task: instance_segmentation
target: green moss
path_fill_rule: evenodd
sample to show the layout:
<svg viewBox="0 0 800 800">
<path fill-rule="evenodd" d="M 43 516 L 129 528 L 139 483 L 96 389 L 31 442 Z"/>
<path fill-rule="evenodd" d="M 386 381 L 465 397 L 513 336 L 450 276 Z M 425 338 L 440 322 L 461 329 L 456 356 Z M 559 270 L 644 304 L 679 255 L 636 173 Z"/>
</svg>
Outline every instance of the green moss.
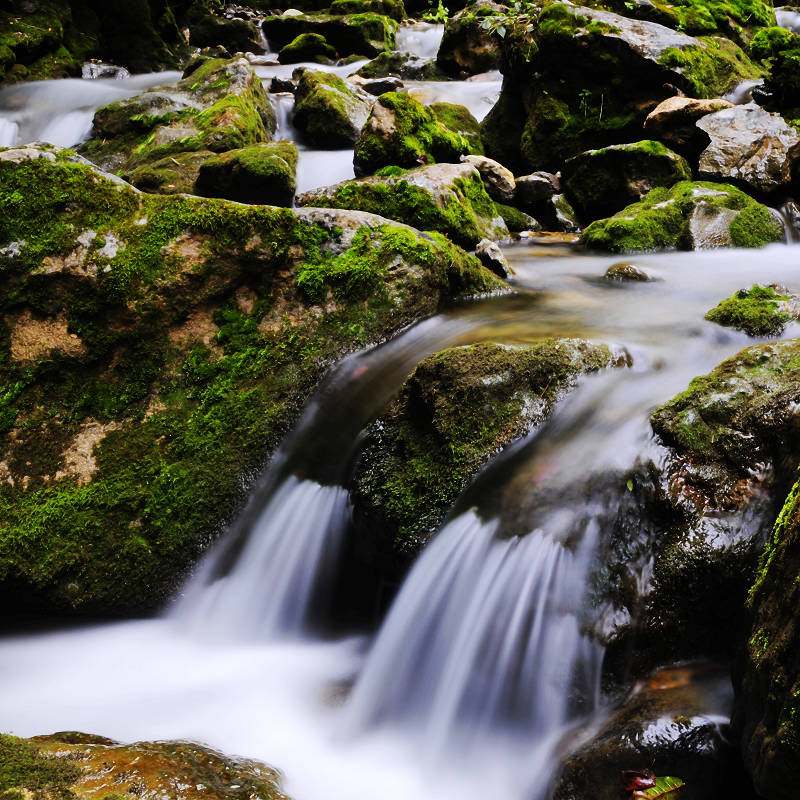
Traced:
<svg viewBox="0 0 800 800">
<path fill-rule="evenodd" d="M 757 30 L 751 42 L 749 50 L 751 58 L 758 60 L 772 59 L 782 51 L 792 49 L 800 46 L 800 35 L 785 28 L 771 26 Z"/>
<path fill-rule="evenodd" d="M 739 290 L 707 313 L 705 319 L 729 327 L 733 327 L 744 331 L 752 336 L 779 336 L 786 324 L 793 317 L 779 309 L 778 302 L 790 299 L 784 295 L 780 295 L 771 287 L 752 286 L 749 290 Z"/>
<path fill-rule="evenodd" d="M 464 137 L 468 142 L 470 154 L 483 155 L 484 151 L 480 131 L 480 124 L 466 107 L 461 105 L 442 102 L 437 102 L 429 106 L 438 121 L 451 131 Z"/>
<path fill-rule="evenodd" d="M 384 15 L 399 22 L 406 18 L 406 12 L 402 0 L 334 0 L 330 6 L 330 14 L 347 15 L 369 12 Z"/>
<path fill-rule="evenodd" d="M 12 790 L 28 790 L 37 796 L 45 796 L 68 800 L 74 797 L 70 787 L 77 781 L 81 774 L 81 770 L 67 761 L 41 754 L 39 750 L 28 741 L 6 734 L 0 734 L 0 797 L 11 799 L 15 797 Z"/>
<path fill-rule="evenodd" d="M 289 64 L 307 61 L 315 61 L 319 63 L 329 63 L 336 59 L 337 54 L 335 48 L 331 47 L 322 35 L 315 33 L 304 33 L 299 35 L 279 51 L 278 61 L 283 64 Z"/>
<path fill-rule="evenodd" d="M 498 203 L 494 203 L 498 212 L 511 232 L 518 232 L 535 229 L 537 222 L 527 214 L 514 207 Z"/>
<path fill-rule="evenodd" d="M 295 97 L 294 124 L 310 144 L 325 148 L 347 148 L 352 146 L 357 139 L 369 109 L 369 103 L 338 76 L 319 71 L 306 70 L 300 78 Z"/>
<path fill-rule="evenodd" d="M 375 103 L 381 107 L 380 116 L 386 116 L 386 111 L 390 112 L 392 119 L 389 131 L 383 124 L 373 125 L 369 121 L 377 116 L 374 108 L 355 146 L 354 163 L 357 174 L 369 174 L 383 166 L 394 165 L 408 168 L 417 166 L 421 163 L 434 163 L 440 161 L 457 161 L 469 151 L 469 142 L 461 135 L 450 130 L 439 122 L 432 111 L 408 95 L 396 92 L 390 92 L 380 96 Z"/>
</svg>

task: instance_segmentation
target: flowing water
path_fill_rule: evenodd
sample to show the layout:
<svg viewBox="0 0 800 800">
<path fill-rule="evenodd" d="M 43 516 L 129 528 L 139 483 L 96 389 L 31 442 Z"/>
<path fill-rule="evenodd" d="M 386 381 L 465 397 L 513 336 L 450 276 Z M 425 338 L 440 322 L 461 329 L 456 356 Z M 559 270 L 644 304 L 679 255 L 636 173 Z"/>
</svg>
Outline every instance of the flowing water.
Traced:
<svg viewBox="0 0 800 800">
<path fill-rule="evenodd" d="M 124 740 L 190 738 L 232 753 L 263 759 L 286 771 L 286 790 L 297 800 L 476 800 L 491 797 L 518 800 L 542 799 L 556 761 L 553 749 L 568 730 L 585 726 L 604 709 L 599 684 L 602 651 L 586 623 L 586 585 L 605 538 L 630 501 L 612 480 L 639 462 L 660 458 L 648 424 L 650 410 L 752 340 L 703 320 L 706 311 L 734 290 L 754 283 L 779 283 L 800 292 L 796 249 L 779 244 L 758 252 L 730 250 L 641 256 L 635 260 L 654 280 L 624 285 L 602 278 L 614 258 L 591 256 L 532 240 L 505 248 L 517 293 L 462 304 L 410 328 L 386 344 L 345 359 L 323 382 L 292 433 L 254 487 L 242 516 L 209 552 L 170 610 L 158 619 L 5 636 L 0 645 L 0 728 L 23 736 L 75 728 Z M 419 556 L 376 635 L 327 640 L 317 634 L 349 521 L 347 478 L 363 432 L 423 357 L 445 347 L 487 340 L 518 346 L 548 336 L 580 336 L 611 345 L 630 364 L 585 379 L 557 407 L 549 420 L 492 462 L 458 501 L 445 524 Z M 86 113 L 105 102 L 178 77 L 164 74 L 113 81 L 68 81 L 15 88 L 0 93 L 0 134 L 8 144 L 60 128 L 71 145 L 85 135 Z M 411 87 L 429 98 L 468 100 L 478 117 L 500 89 L 497 75 L 471 81 Z M 324 184 L 353 152 L 302 151 L 300 187 Z M 441 31 L 422 26 L 403 30 L 400 46 L 428 54 Z M 279 133 L 293 139 L 290 96 L 277 96 Z M 291 74 L 292 67 L 258 67 L 262 79 Z M 645 557 L 638 578 L 645 585 L 649 575 Z M 800 326 L 792 325 L 784 335 L 798 336 Z"/>
</svg>

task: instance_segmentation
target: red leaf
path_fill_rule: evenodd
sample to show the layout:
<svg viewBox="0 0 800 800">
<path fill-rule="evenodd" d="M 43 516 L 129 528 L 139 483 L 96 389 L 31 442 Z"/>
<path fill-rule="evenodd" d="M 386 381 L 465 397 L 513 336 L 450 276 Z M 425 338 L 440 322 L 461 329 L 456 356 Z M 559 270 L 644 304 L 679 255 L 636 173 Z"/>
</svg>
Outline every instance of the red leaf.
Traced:
<svg viewBox="0 0 800 800">
<path fill-rule="evenodd" d="M 632 770 L 621 770 L 621 776 L 626 792 L 632 792 L 654 786 L 656 782 L 656 777 L 654 772 L 650 768 L 638 771 Z"/>
</svg>

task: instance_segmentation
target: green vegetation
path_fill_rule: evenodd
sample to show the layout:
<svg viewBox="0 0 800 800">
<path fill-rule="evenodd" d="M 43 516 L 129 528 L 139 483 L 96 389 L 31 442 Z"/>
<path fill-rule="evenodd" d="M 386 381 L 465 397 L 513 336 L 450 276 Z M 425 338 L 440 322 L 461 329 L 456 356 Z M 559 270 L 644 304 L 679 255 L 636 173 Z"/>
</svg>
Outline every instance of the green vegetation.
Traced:
<svg viewBox="0 0 800 800">
<path fill-rule="evenodd" d="M 336 59 L 337 54 L 335 49 L 328 44 L 324 36 L 316 33 L 302 33 L 281 49 L 278 56 L 279 63 L 289 64 L 307 61 L 322 63 L 330 63 Z"/>
<path fill-rule="evenodd" d="M 451 131 L 462 136 L 467 140 L 470 154 L 483 155 L 485 151 L 481 140 L 480 125 L 466 106 L 443 102 L 437 102 L 428 106 L 439 122 Z"/>
<path fill-rule="evenodd" d="M 778 293 L 771 287 L 752 286 L 749 290 L 741 289 L 720 303 L 706 314 L 705 318 L 718 324 L 743 330 L 751 336 L 776 336 L 781 334 L 787 322 L 793 317 L 779 308 L 779 301 L 787 301 L 788 297 Z"/>
<path fill-rule="evenodd" d="M 0 797 L 4 800 L 16 800 L 20 796 L 12 790 L 29 790 L 37 796 L 44 796 L 56 798 L 60 800 L 72 800 L 73 796 L 70 788 L 80 776 L 81 772 L 79 768 L 67 761 L 41 754 L 38 748 L 26 740 L 0 733 Z"/>
</svg>

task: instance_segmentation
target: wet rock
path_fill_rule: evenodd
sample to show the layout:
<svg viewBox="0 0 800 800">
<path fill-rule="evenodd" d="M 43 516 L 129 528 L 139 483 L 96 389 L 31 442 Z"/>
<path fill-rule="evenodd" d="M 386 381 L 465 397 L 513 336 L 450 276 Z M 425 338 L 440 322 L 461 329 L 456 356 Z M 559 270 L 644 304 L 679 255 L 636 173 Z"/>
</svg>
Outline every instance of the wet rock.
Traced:
<svg viewBox="0 0 800 800">
<path fill-rule="evenodd" d="M 300 77 L 295 97 L 294 124 L 305 140 L 314 146 L 333 149 L 353 146 L 358 139 L 372 107 L 373 98 L 365 92 L 347 83 L 337 76 L 322 72 L 307 70 Z"/>
<path fill-rule="evenodd" d="M 708 144 L 708 136 L 695 125 L 698 120 L 710 113 L 733 107 L 732 103 L 721 98 L 703 99 L 675 96 L 662 101 L 645 119 L 644 130 L 651 137 L 659 140 L 688 157 L 696 157 Z"/>
<path fill-rule="evenodd" d="M 497 240 L 508 236 L 508 230 L 494 203 L 488 195 L 476 170 L 470 164 L 438 164 L 406 171 L 398 170 L 396 174 L 376 175 L 314 190 L 298 195 L 296 203 L 301 206 L 347 208 L 367 211 L 417 227 L 422 230 L 433 230 L 444 233 L 457 243 L 465 247 L 475 247 L 482 238 Z"/>
<path fill-rule="evenodd" d="M 753 286 L 748 289 L 739 290 L 730 297 L 724 300 L 706 314 L 705 318 L 718 324 L 742 330 L 752 336 L 780 336 L 789 321 L 800 318 L 800 303 L 797 297 L 789 295 L 787 291 L 781 287 L 771 286 Z"/>
<path fill-rule="evenodd" d="M 331 47 L 335 49 L 340 57 L 355 55 L 373 58 L 380 53 L 394 48 L 397 23 L 389 17 L 374 13 L 360 13 L 346 16 L 326 15 L 290 15 L 270 16 L 265 19 L 262 26 L 264 32 L 272 47 L 278 49 L 283 48 L 302 34 L 311 33 L 321 35 Z"/>
<path fill-rule="evenodd" d="M 749 623 L 746 635 L 746 645 L 735 676 L 737 694 L 733 723 L 740 737 L 744 761 L 760 796 L 786 800 L 792 797 L 800 775 L 800 740 L 798 700 L 800 696 L 800 634 L 797 614 L 800 586 L 800 484 L 795 484 L 783 505 L 765 549 L 755 581 L 748 596 Z"/>
<path fill-rule="evenodd" d="M 281 93 L 285 92 L 293 94 L 296 92 L 297 86 L 295 83 L 290 80 L 281 79 L 277 77 L 272 77 L 270 84 L 270 93 Z"/>
<path fill-rule="evenodd" d="M 5 464 L 0 513 L 0 597 L 8 614 L 24 607 L 66 613 L 130 614 L 160 607 L 192 561 L 244 501 L 248 476 L 256 473 L 289 430 L 330 362 L 432 314 L 448 297 L 496 290 L 504 285 L 473 258 L 439 235 L 424 236 L 408 227 L 359 211 L 248 206 L 217 199 L 147 195 L 56 147 L 3 151 L 0 161 L 0 195 L 18 198 L 4 213 L 0 234 L 0 310 L 8 330 L 3 346 L 2 384 L 19 388 L 6 401 L 0 459 Z M 82 478 L 65 467 L 78 450 L 94 462 L 94 471 Z"/>
<path fill-rule="evenodd" d="M 748 782 L 730 735 L 728 721 L 733 698 L 727 670 L 707 664 L 693 664 L 680 667 L 661 669 L 636 685 L 630 697 L 612 714 L 592 740 L 568 756 L 555 783 L 554 800 L 579 800 L 590 797 L 594 800 L 619 800 L 623 795 L 620 773 L 622 769 L 638 770 L 651 769 L 659 776 L 675 776 L 684 780 L 684 788 L 676 795 L 687 800 L 702 800 L 715 796 L 738 796 Z"/>
<path fill-rule="evenodd" d="M 363 83 L 362 87 L 365 91 L 374 96 L 378 96 L 387 92 L 394 92 L 403 89 L 403 83 L 401 79 L 396 77 L 386 76 L 388 77 L 369 80 Z"/>
<path fill-rule="evenodd" d="M 509 203 L 513 201 L 515 196 L 516 186 L 513 173 L 494 160 L 478 155 L 468 155 L 463 157 L 463 161 L 470 164 L 476 168 L 480 174 L 489 195 L 498 202 Z"/>
<path fill-rule="evenodd" d="M 194 192 L 202 196 L 223 198 L 243 203 L 288 206 L 292 205 L 296 186 L 297 148 L 292 142 L 283 141 L 266 143 L 224 153 L 205 160 L 199 169 Z"/>
<path fill-rule="evenodd" d="M 648 282 L 653 280 L 653 277 L 644 269 L 630 262 L 618 262 L 607 269 L 604 276 L 608 280 L 622 282 Z"/>
<path fill-rule="evenodd" d="M 478 0 L 447 19 L 437 58 L 438 65 L 448 76 L 462 78 L 496 69 L 499 64 L 499 40 L 480 24 L 488 16 L 508 11 L 508 7 L 488 0 Z"/>
<path fill-rule="evenodd" d="M 316 33 L 303 33 L 298 36 L 280 50 L 277 61 L 282 64 L 290 64 L 304 62 L 313 62 L 327 64 L 333 63 L 337 56 L 336 50 L 328 44 L 324 36 Z"/>
<path fill-rule="evenodd" d="M 357 175 L 366 175 L 386 166 L 397 166 L 407 168 L 438 162 L 458 162 L 462 155 L 469 153 L 469 143 L 464 137 L 452 131 L 440 122 L 432 111 L 408 95 L 394 92 L 380 96 L 375 103 L 356 143 L 354 157 L 354 166 Z"/>
<path fill-rule="evenodd" d="M 646 140 L 629 144 L 615 145 L 597 150 L 591 150 L 567 160 L 562 171 L 562 178 L 567 196 L 581 219 L 592 220 L 609 216 L 627 205 L 639 201 L 652 189 L 658 186 L 669 187 L 680 181 L 691 180 L 691 169 L 684 159 L 658 142 Z"/>
<path fill-rule="evenodd" d="M 0 734 L 0 761 L 10 766 L 9 784 L 1 786 L 11 797 L 26 796 L 70 797 L 76 800 L 89 800 L 97 796 L 98 787 L 114 787 L 115 796 L 135 795 L 153 797 L 169 797 L 175 800 L 247 800 L 256 796 L 266 800 L 289 800 L 281 790 L 280 774 L 274 769 L 258 761 L 227 756 L 197 743 L 174 741 L 121 744 L 103 737 L 74 732 L 63 732 L 26 739 Z"/>
<path fill-rule="evenodd" d="M 502 278 L 508 277 L 510 269 L 508 263 L 502 251 L 496 242 L 486 239 L 482 239 L 477 245 L 475 249 L 475 254 L 484 266 Z"/>
<path fill-rule="evenodd" d="M 116 66 L 111 64 L 106 64 L 99 62 L 87 62 L 82 67 L 81 76 L 84 80 L 107 79 L 121 80 L 130 77 L 130 73 L 123 67 Z"/>
<path fill-rule="evenodd" d="M 770 210 L 731 185 L 684 181 L 668 189 L 661 187 L 654 189 L 640 202 L 627 207 L 610 218 L 592 223 L 584 232 L 581 241 L 589 248 L 613 252 L 631 252 L 667 249 L 697 249 L 732 246 L 743 247 L 758 247 L 783 239 L 783 227 L 780 221 Z"/>
<path fill-rule="evenodd" d="M 404 80 L 447 80 L 447 75 L 441 71 L 434 60 L 423 58 L 406 53 L 392 52 L 384 52 L 359 69 L 357 74 L 367 78 L 375 78 L 395 76 Z"/>
<path fill-rule="evenodd" d="M 695 124 L 710 137 L 710 143 L 700 156 L 698 169 L 702 178 L 732 180 L 750 190 L 763 195 L 787 186 L 791 182 L 793 165 L 800 159 L 800 136 L 780 115 L 767 112 L 753 103 L 746 105 L 725 109 L 703 117 Z"/>
</svg>

